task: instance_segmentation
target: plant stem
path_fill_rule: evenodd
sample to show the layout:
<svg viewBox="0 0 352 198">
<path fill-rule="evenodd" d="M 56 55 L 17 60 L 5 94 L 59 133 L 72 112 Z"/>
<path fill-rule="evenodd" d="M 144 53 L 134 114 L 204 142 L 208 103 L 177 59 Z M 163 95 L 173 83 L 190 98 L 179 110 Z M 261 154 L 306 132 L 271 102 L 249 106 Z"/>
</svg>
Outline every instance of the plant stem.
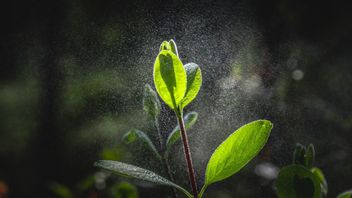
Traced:
<svg viewBox="0 0 352 198">
<path fill-rule="evenodd" d="M 161 162 L 165 171 L 167 172 L 168 176 L 169 179 L 173 182 L 174 182 L 174 178 L 172 174 L 170 166 L 168 162 L 168 159 L 163 156 L 165 156 L 164 154 L 160 155 L 164 157 L 161 158 Z M 154 119 L 154 124 L 156 129 L 158 133 L 158 137 L 160 146 L 160 151 L 163 152 L 164 152 L 163 140 L 161 132 L 159 125 L 158 119 L 156 116 Z M 171 188 L 173 193 L 173 198 L 177 198 L 177 193 L 175 188 Z"/>
<path fill-rule="evenodd" d="M 162 161 L 163 165 L 164 163 L 164 168 L 167 172 L 169 179 L 173 182 L 174 182 L 174 178 L 172 174 L 170 166 L 167 159 L 165 158 L 163 158 Z M 177 197 L 177 192 L 175 188 L 171 188 L 173 193 L 173 198 L 177 198 L 178 196 Z"/>
<path fill-rule="evenodd" d="M 183 118 L 182 111 L 182 109 L 180 114 L 178 114 L 176 113 L 181 134 L 181 138 L 183 143 L 184 155 L 187 163 L 188 171 L 189 178 L 192 189 L 193 194 L 194 198 L 198 198 L 198 193 L 194 170 L 192 160 L 191 154 L 189 146 L 188 139 L 185 128 Z"/>
</svg>

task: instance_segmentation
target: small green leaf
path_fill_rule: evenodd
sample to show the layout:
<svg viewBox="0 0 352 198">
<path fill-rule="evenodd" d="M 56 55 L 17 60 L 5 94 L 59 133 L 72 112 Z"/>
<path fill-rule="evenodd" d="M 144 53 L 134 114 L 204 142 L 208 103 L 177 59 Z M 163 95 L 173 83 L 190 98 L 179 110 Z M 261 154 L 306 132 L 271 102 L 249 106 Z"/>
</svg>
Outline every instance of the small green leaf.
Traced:
<svg viewBox="0 0 352 198">
<path fill-rule="evenodd" d="M 162 50 L 157 57 L 154 66 L 154 83 L 157 91 L 159 95 L 166 104 L 173 110 L 177 111 L 180 103 L 184 97 L 186 91 L 187 85 L 187 79 L 186 72 L 181 61 L 175 54 L 170 51 Z"/>
<path fill-rule="evenodd" d="M 143 101 L 143 108 L 145 112 L 154 118 L 158 116 L 160 113 L 161 107 L 160 102 L 155 91 L 153 90 L 149 84 L 146 84 L 145 87 Z"/>
<path fill-rule="evenodd" d="M 339 198 L 352 198 L 352 190 L 348 190 L 350 191 L 346 191 L 342 193 L 341 193 L 336 197 Z"/>
<path fill-rule="evenodd" d="M 302 145 L 298 143 L 297 142 L 293 155 L 293 164 L 304 165 L 305 163 L 305 156 L 306 148 Z"/>
<path fill-rule="evenodd" d="M 179 190 L 184 193 L 187 197 L 192 198 L 192 195 L 186 190 L 180 186 L 153 172 L 136 166 L 116 161 L 105 160 L 101 160 L 94 163 L 94 166 L 98 167 L 122 176 L 130 177 L 154 183 L 161 185 L 164 185 L 173 187 Z"/>
<path fill-rule="evenodd" d="M 200 89 L 202 82 L 202 78 L 201 71 L 198 65 L 194 63 L 189 63 L 184 66 L 187 74 L 187 88 L 185 96 L 182 101 L 182 108 L 183 108 L 189 104 L 197 95 Z"/>
<path fill-rule="evenodd" d="M 321 198 L 321 190 L 320 183 L 317 177 L 305 167 L 301 165 L 291 165 L 285 167 L 281 169 L 276 182 L 277 194 L 279 198 Z"/>
<path fill-rule="evenodd" d="M 314 166 L 311 170 L 311 171 L 319 180 L 321 185 L 321 189 L 324 195 L 326 196 L 328 191 L 328 186 L 327 182 L 323 173 L 319 168 L 315 167 Z"/>
<path fill-rule="evenodd" d="M 161 45 L 160 44 L 159 52 L 161 52 L 163 50 L 171 50 L 171 47 L 168 41 L 163 41 Z"/>
<path fill-rule="evenodd" d="M 309 169 L 311 169 L 314 163 L 315 157 L 315 150 L 313 144 L 310 144 L 307 149 L 304 156 L 305 158 L 304 163 L 305 161 L 304 165 Z"/>
<path fill-rule="evenodd" d="M 114 198 L 138 198 L 138 193 L 137 188 L 133 185 L 127 182 L 121 182 L 116 184 L 111 188 Z"/>
<path fill-rule="evenodd" d="M 178 53 L 177 47 L 175 42 L 172 38 L 169 42 L 169 45 L 172 52 L 177 56 L 179 56 Z"/>
<path fill-rule="evenodd" d="M 131 129 L 131 130 L 124 134 L 124 135 L 122 138 L 123 142 L 127 144 L 130 144 L 134 142 L 139 141 L 143 143 L 145 145 L 155 154 L 158 159 L 161 159 L 161 157 L 159 153 L 150 139 L 145 133 L 139 130 L 135 129 Z"/>
<path fill-rule="evenodd" d="M 177 125 L 169 135 L 166 144 L 167 150 L 169 150 L 174 143 L 179 139 L 180 139 L 181 134 L 180 133 L 179 125 Z M 185 128 L 187 129 L 191 128 L 193 124 L 197 121 L 198 115 L 198 113 L 196 112 L 191 112 L 187 114 L 186 114 L 184 118 L 184 120 Z"/>
<path fill-rule="evenodd" d="M 239 171 L 243 167 L 252 159 L 256 156 L 266 143 L 270 135 L 271 130 L 273 126 L 271 122 L 266 120 L 258 120 L 247 124 L 238 129 L 233 133 L 222 143 L 217 148 L 212 155 L 209 161 L 206 169 L 205 180 L 205 187 L 213 183 L 224 179 L 231 176 Z"/>
</svg>

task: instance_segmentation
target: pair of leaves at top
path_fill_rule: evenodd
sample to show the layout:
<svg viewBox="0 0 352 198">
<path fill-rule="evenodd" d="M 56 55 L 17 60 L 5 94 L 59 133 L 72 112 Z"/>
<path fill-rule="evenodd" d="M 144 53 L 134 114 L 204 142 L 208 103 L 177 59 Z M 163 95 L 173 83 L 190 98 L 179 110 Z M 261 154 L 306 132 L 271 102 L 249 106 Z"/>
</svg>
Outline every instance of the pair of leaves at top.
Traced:
<svg viewBox="0 0 352 198">
<path fill-rule="evenodd" d="M 277 192 L 279 198 L 314 198 L 327 197 L 328 187 L 324 174 L 319 168 L 313 166 L 315 158 L 315 150 L 313 144 L 310 144 L 307 148 L 300 144 L 297 144 L 293 154 L 293 164 L 285 167 L 281 169 L 276 182 Z"/>
<path fill-rule="evenodd" d="M 200 198 L 202 197 L 207 187 L 213 183 L 223 180 L 235 174 L 242 168 L 252 159 L 256 156 L 263 147 L 267 141 L 273 125 L 270 121 L 264 120 L 257 120 L 241 127 L 233 133 L 223 142 L 219 145 L 212 155 L 207 165 L 205 176 L 205 182 L 199 195 Z M 161 185 L 165 185 L 173 187 L 184 193 L 187 197 L 192 198 L 193 196 L 184 188 L 148 170 L 142 168 L 116 161 L 103 160 L 95 162 L 95 166 L 111 171 L 117 174 L 151 182 Z"/>
<path fill-rule="evenodd" d="M 178 55 L 177 47 L 174 41 L 170 40 L 169 42 L 165 41 L 161 44 L 159 53 L 155 61 L 154 66 L 154 83 L 157 91 L 159 95 L 165 103 L 179 115 L 182 114 L 182 109 L 190 103 L 197 95 L 200 89 L 202 82 L 202 78 L 201 71 L 198 65 L 194 63 L 189 63 L 184 66 Z"/>
</svg>

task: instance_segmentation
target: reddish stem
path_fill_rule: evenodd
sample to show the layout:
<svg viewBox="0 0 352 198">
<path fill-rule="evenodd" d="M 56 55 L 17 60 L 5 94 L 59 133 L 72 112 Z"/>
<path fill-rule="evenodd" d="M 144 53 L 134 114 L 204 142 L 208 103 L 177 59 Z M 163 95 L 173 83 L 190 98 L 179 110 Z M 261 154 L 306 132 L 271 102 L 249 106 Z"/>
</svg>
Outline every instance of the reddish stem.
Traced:
<svg viewBox="0 0 352 198">
<path fill-rule="evenodd" d="M 187 136 L 184 124 L 182 112 L 181 115 L 177 115 L 178 121 L 179 126 L 181 134 L 181 138 L 183 143 L 184 155 L 187 163 L 188 171 L 189 178 L 192 189 L 193 194 L 194 198 L 198 198 L 198 193 L 194 170 L 192 160 L 191 154 L 190 150 Z"/>
</svg>

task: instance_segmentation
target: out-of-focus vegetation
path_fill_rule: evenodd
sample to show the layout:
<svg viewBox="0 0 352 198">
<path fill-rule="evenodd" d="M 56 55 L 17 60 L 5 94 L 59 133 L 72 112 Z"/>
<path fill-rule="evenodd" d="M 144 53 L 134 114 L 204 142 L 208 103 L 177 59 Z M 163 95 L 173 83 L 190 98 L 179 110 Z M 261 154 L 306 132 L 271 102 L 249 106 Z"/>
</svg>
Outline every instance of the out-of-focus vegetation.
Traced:
<svg viewBox="0 0 352 198">
<path fill-rule="evenodd" d="M 351 62 L 352 30 L 350 7 L 343 2 L 277 0 L 263 1 L 204 1 L 200 2 L 184 1 L 167 3 L 159 1 L 94 1 L 71 0 L 57 1 L 30 0 L 28 1 L 6 1 L 1 5 L 0 64 L 0 197 L 51 197 L 58 194 L 77 197 L 118 197 L 125 185 L 133 198 L 136 194 L 133 187 L 120 177 L 113 177 L 99 171 L 92 166 L 95 159 L 124 160 L 157 171 L 158 167 L 155 163 L 136 159 L 121 141 L 122 135 L 133 126 L 148 133 L 152 126 L 142 113 L 141 103 L 144 84 L 152 82 L 152 71 L 153 59 L 160 41 L 170 38 L 176 38 L 184 53 L 180 54 L 188 63 L 194 60 L 204 69 L 202 90 L 191 108 L 200 114 L 194 133 L 201 136 L 200 141 L 195 141 L 190 134 L 196 166 L 203 167 L 215 146 L 229 134 L 221 134 L 252 119 L 267 116 L 275 125 L 268 147 L 259 157 L 239 174 L 229 180 L 208 189 L 209 197 L 230 197 L 235 194 L 239 197 L 275 197 L 273 182 L 277 174 L 277 168 L 289 164 L 291 160 L 291 152 L 296 142 L 313 143 L 318 151 L 316 166 L 323 170 L 329 185 L 329 196 L 335 197 L 339 193 L 351 187 L 352 165 L 351 149 L 352 105 L 350 101 L 352 90 Z M 161 197 L 169 189 L 133 182 L 138 188 L 139 197 Z M 166 118 L 162 120 L 161 131 L 171 131 L 172 114 L 162 105 L 162 112 Z M 175 179 L 182 182 L 186 176 L 173 161 L 178 174 Z M 171 152 L 178 154 L 181 147 L 175 147 Z M 206 171 L 200 169 L 198 176 Z M 208 134 L 201 131 L 213 131 Z"/>
<path fill-rule="evenodd" d="M 303 198 L 321 198 L 328 197 L 328 183 L 326 179 L 322 170 L 314 166 L 315 162 L 315 150 L 313 144 L 311 144 L 307 147 L 304 146 L 298 143 L 294 151 L 293 156 L 293 161 L 292 165 L 289 165 L 282 168 L 279 173 L 277 179 L 275 183 L 276 189 L 277 194 L 279 198 L 294 198 L 298 197 Z M 336 198 L 347 197 L 351 197 L 352 195 L 351 191 L 346 191 L 339 194 Z"/>
</svg>

